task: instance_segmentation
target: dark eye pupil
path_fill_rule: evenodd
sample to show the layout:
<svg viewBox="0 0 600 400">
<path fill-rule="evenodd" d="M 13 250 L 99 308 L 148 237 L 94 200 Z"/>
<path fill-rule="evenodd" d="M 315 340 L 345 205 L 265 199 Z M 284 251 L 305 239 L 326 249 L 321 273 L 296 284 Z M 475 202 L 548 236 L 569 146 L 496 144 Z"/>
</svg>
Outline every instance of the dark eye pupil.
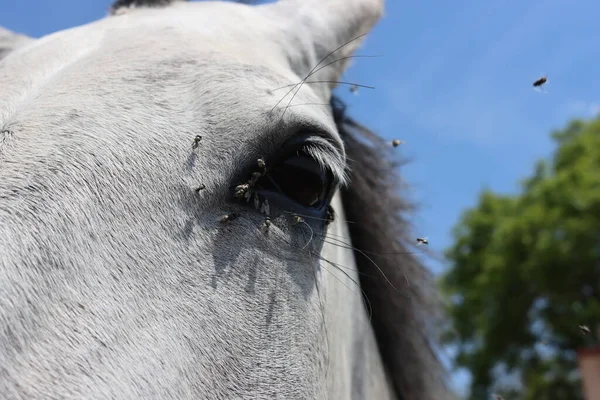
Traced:
<svg viewBox="0 0 600 400">
<path fill-rule="evenodd" d="M 318 208 L 322 206 L 329 189 L 328 184 L 331 180 L 329 171 L 324 171 L 318 163 L 311 157 L 303 153 L 297 153 L 299 154 L 289 158 L 272 169 L 260 182 L 260 188 L 279 191 L 304 206 Z"/>
</svg>

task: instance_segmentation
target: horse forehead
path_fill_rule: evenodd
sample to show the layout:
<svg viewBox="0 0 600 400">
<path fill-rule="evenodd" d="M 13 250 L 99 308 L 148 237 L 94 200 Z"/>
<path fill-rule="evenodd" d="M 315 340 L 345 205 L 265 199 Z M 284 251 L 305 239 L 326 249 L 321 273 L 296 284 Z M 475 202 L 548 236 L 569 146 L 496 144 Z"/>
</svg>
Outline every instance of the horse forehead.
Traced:
<svg viewBox="0 0 600 400">
<path fill-rule="evenodd" d="M 201 81 L 204 85 L 202 92 L 204 100 L 223 98 L 222 93 L 229 93 L 250 106 L 260 101 L 261 96 L 256 96 L 257 87 L 266 94 L 280 81 L 283 85 L 297 82 L 299 78 L 290 67 L 282 41 L 272 38 L 274 29 L 255 7 L 234 7 L 221 3 L 197 3 L 163 10 L 138 10 L 44 37 L 6 60 L 0 67 L 0 87 L 3 93 L 0 102 L 0 123 L 6 123 L 11 111 L 18 111 L 28 101 L 41 95 L 60 97 L 67 102 L 76 102 L 79 95 L 93 89 L 103 93 L 103 99 L 120 96 L 122 80 L 134 81 L 139 86 L 161 87 L 168 96 L 178 96 L 180 86 Z M 135 101 L 136 93 L 129 93 L 130 100 Z M 144 96 L 139 90 L 137 96 Z"/>
</svg>

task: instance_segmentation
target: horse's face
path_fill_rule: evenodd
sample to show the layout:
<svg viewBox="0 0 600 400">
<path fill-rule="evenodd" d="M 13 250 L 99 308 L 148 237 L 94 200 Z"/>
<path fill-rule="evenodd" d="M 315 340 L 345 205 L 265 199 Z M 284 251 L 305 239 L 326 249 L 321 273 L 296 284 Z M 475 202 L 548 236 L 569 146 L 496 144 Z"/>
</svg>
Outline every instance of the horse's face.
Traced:
<svg viewBox="0 0 600 400">
<path fill-rule="evenodd" d="M 327 104 L 333 83 L 304 84 L 289 106 L 291 85 L 299 83 L 327 54 L 368 30 L 381 12 L 380 0 L 297 0 L 256 7 L 227 3 L 182 3 L 163 8 L 131 9 L 95 23 L 51 35 L 15 50 L 0 63 L 0 279 L 1 363 L 0 392 L 37 398 L 49 396 L 143 398 L 274 398 L 273 392 L 287 398 L 343 397 L 352 392 L 385 396 L 387 388 L 370 385 L 382 374 L 374 352 L 366 360 L 357 350 L 373 345 L 357 288 L 336 281 L 319 267 L 319 257 L 331 258 L 349 268 L 352 256 L 338 248 L 323 248 L 328 205 L 337 186 L 344 180 L 345 153 Z M 344 60 L 322 69 L 308 80 L 335 81 L 343 71 Z M 320 65 L 351 55 L 357 40 L 341 48 Z M 358 379 L 360 388 L 350 388 L 359 364 L 370 371 Z M 344 226 L 335 221 L 329 233 L 344 234 Z"/>
</svg>

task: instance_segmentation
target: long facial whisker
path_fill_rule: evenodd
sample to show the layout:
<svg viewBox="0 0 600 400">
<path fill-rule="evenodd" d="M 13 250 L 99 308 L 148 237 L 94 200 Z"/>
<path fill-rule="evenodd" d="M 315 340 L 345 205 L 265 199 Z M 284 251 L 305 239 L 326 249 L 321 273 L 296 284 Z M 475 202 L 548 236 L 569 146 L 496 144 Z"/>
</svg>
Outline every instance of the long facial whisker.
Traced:
<svg viewBox="0 0 600 400">
<path fill-rule="evenodd" d="M 408 298 L 409 298 L 409 296 L 398 289 L 392 283 L 374 260 L 373 260 L 366 254 L 360 250 L 358 249 L 353 249 L 356 251 L 360 253 L 372 263 L 378 270 L 385 279 L 390 286 L 397 292 L 402 295 Z M 336 243 L 330 242 L 326 240 L 323 241 L 328 244 L 337 245 Z M 407 284 L 410 285 L 410 283 L 406 274 L 404 274 Z M 331 240 L 335 240 L 342 243 L 343 244 L 347 245 L 347 244 L 338 239 L 333 239 Z"/>
<path fill-rule="evenodd" d="M 325 236 L 316 236 L 322 238 L 329 238 L 340 243 L 330 242 L 325 240 L 324 242 L 332 245 L 338 247 L 346 249 L 353 250 L 360 252 L 363 256 L 367 257 L 370 261 L 375 262 L 365 254 L 370 254 L 378 257 L 393 261 L 397 261 L 392 258 L 385 256 L 381 254 L 395 254 L 400 255 L 413 254 L 417 253 L 380 253 L 361 250 L 352 245 L 348 243 L 343 242 L 342 240 L 331 237 Z M 403 272 L 407 285 L 410 286 L 410 282 L 407 275 Z M 384 277 L 387 281 L 387 278 L 384 274 Z M 378 266 L 375 264 L 376 268 Z"/>
<path fill-rule="evenodd" d="M 380 55 L 352 55 L 348 56 L 345 56 L 330 62 L 323 66 L 314 70 L 306 79 L 315 73 L 328 66 L 334 63 L 345 60 L 349 59 L 358 58 L 374 58 L 383 57 Z M 279 87 L 271 90 L 275 91 L 292 86 L 296 86 L 300 84 L 302 82 L 298 82 L 298 83 Z"/>
<path fill-rule="evenodd" d="M 367 35 L 367 33 L 364 33 L 360 35 L 343 44 L 334 50 L 329 53 L 319 61 L 319 63 L 315 65 L 311 71 L 310 70 L 309 76 L 318 68 L 320 64 L 330 56 L 342 48 L 355 41 Z"/>
<path fill-rule="evenodd" d="M 331 265 L 333 266 L 346 276 L 349 279 L 358 287 L 360 288 L 360 283 L 358 282 L 346 272 L 343 270 L 346 269 L 358 272 L 355 268 L 347 267 L 343 266 L 338 263 L 331 261 L 327 259 L 321 255 L 314 252 L 310 252 L 319 259 L 326 262 Z"/>
<path fill-rule="evenodd" d="M 358 287 L 360 287 L 360 284 L 345 272 L 343 269 L 354 270 L 356 269 L 349 267 L 344 267 L 334 262 L 328 260 L 319 254 L 309 249 L 309 254 L 313 256 L 315 256 L 319 259 L 325 261 L 330 264 L 339 269 L 343 273 Z M 297 250 L 301 250 L 300 249 L 299 247 L 284 239 L 282 240 L 291 247 Z M 378 277 L 371 275 L 367 275 L 376 278 Z M 357 271 L 359 274 L 361 273 Z M 368 274 L 363 274 L 366 275 Z"/>
<path fill-rule="evenodd" d="M 313 75 L 323 69 L 331 65 L 340 61 L 341 61 L 354 58 L 371 58 L 382 57 L 380 56 L 374 55 L 376 56 L 362 55 L 354 55 L 350 56 L 342 57 L 340 58 L 332 61 L 322 66 L 314 71 L 313 71 L 311 75 Z"/>
<path fill-rule="evenodd" d="M 383 279 L 383 278 L 379 276 L 373 275 L 356 270 L 355 268 L 349 267 L 344 266 L 340 264 L 336 264 L 336 268 L 352 271 L 354 271 L 359 275 L 375 279 Z"/>
<path fill-rule="evenodd" d="M 364 251 L 355 247 L 348 243 L 343 240 L 331 236 L 338 236 L 333 234 L 315 234 L 320 238 L 333 240 L 335 242 L 324 240 L 325 243 L 359 252 L 361 254 L 371 262 L 377 269 L 386 281 L 395 291 L 404 296 L 408 298 L 411 297 L 404 293 L 394 286 L 387 276 L 373 259 L 366 254 L 368 253 L 379 256 L 381 255 L 377 253 Z M 314 233 L 312 229 L 305 221 L 303 221 L 311 230 L 311 238 L 307 244 L 301 249 L 305 249 L 312 239 Z M 410 282 L 405 272 L 403 272 L 407 285 L 410 286 Z M 403 253 L 406 254 L 411 254 L 409 253 Z M 286 211 L 288 213 L 292 212 Z"/>
<path fill-rule="evenodd" d="M 309 228 L 310 232 L 310 237 L 308 241 L 304 247 L 302 248 L 303 250 L 310 244 L 313 239 L 314 233 L 313 229 L 311 228 L 309 224 L 308 225 L 305 221 L 301 221 L 301 223 L 305 225 Z"/>
<path fill-rule="evenodd" d="M 336 264 L 336 268 L 345 269 L 350 271 L 354 271 L 359 275 L 375 279 L 384 279 L 380 276 L 374 275 L 359 271 L 358 272 L 355 268 L 342 266 L 341 264 Z M 349 246 L 345 246 L 333 243 L 328 243 L 334 246 L 335 246 L 346 249 L 353 250 L 354 248 L 355 247 Z M 324 237 L 321 235 L 315 234 L 316 237 Z M 318 256 L 321 258 L 322 260 L 322 256 Z"/>
<path fill-rule="evenodd" d="M 304 79 L 300 84 L 297 89 L 293 94 L 285 108 L 282 114 L 281 119 L 282 120 L 287 110 L 294 99 L 302 87 L 303 82 L 304 84 Z M 306 79 L 309 77 L 307 76 L 305 79 Z M 294 90 L 293 88 L 292 90 Z"/>
<path fill-rule="evenodd" d="M 299 84 L 298 90 L 293 94 L 287 106 L 290 105 L 293 100 L 301 88 L 304 82 L 311 76 L 315 73 L 315 71 L 319 66 L 324 61 L 330 56 L 339 50 L 352 42 L 364 37 L 367 34 L 365 33 L 355 38 L 354 38 L 340 46 L 328 54 L 319 61 L 308 74 Z M 287 110 L 287 107 L 282 114 L 282 120 Z M 286 97 L 289 92 L 281 99 Z M 293 87 L 290 92 L 294 90 Z M 275 107 L 280 103 L 278 102 Z"/>
<path fill-rule="evenodd" d="M 394 252 L 376 252 L 360 249 L 354 246 L 350 243 L 343 241 L 348 239 L 348 236 L 338 235 L 328 232 L 323 234 L 315 233 L 314 234 L 315 237 L 335 240 L 343 244 L 333 243 L 329 243 L 336 246 L 358 251 L 364 254 L 368 254 L 381 257 L 388 259 L 392 259 L 389 257 L 382 257 L 388 255 L 408 255 L 421 254 L 425 251 L 416 251 Z M 329 221 L 325 218 L 320 218 L 302 214 L 290 211 L 284 211 L 285 213 L 294 215 L 302 217 L 306 219 L 311 219 L 319 221 Z M 355 224 L 355 221 L 343 220 L 339 220 L 349 224 Z"/>
<path fill-rule="evenodd" d="M 370 323 L 372 320 L 373 312 L 373 308 L 371 303 L 367 295 L 362 286 L 346 273 L 343 270 L 344 267 L 337 263 L 335 263 L 319 255 L 319 258 L 323 261 L 331 265 L 336 268 L 353 282 L 355 283 L 360 290 L 362 294 L 363 305 L 366 307 L 367 313 L 367 318 Z M 371 276 L 366 274 L 362 273 L 356 269 L 353 270 L 360 275 L 364 275 Z M 363 334 L 366 328 L 368 325 L 363 326 Z M 375 279 L 380 278 L 372 276 Z"/>
<path fill-rule="evenodd" d="M 361 290 L 363 297 L 367 304 L 368 314 L 368 318 L 371 322 L 372 314 L 372 306 L 365 292 L 362 288 L 358 282 L 357 282 L 349 275 L 336 263 L 326 259 L 320 255 L 316 255 L 319 259 L 331 265 L 336 268 L 347 277 Z M 328 271 L 334 277 L 347 288 L 354 293 L 351 289 L 336 277 L 332 273 Z"/>
<path fill-rule="evenodd" d="M 302 80 L 295 84 L 287 85 L 274 89 L 274 91 L 292 86 L 292 87 L 275 105 L 271 110 L 271 114 L 277 107 L 296 87 L 301 86 L 305 83 L 313 83 L 317 81 L 305 82 L 309 77 L 326 67 L 331 65 L 337 62 L 353 58 L 372 58 L 380 56 L 358 55 L 353 55 L 351 56 L 343 57 L 330 62 L 323 66 L 313 71 Z M 293 99 L 299 91 L 301 87 L 299 87 L 286 106 L 282 115 L 282 119 L 285 113 L 290 106 Z M 375 89 L 375 87 L 359 85 L 358 86 Z M 338 81 L 319 81 L 322 82 L 329 82 L 334 83 Z M 327 105 L 330 106 L 330 104 Z"/>
<path fill-rule="evenodd" d="M 363 88 L 371 89 L 375 89 L 375 87 L 373 86 L 363 85 L 350 82 L 341 81 L 327 80 L 319 80 L 317 81 L 307 81 L 303 83 L 305 84 L 322 83 L 333 83 L 345 85 L 350 85 Z M 299 85 L 297 84 L 293 84 L 289 85 L 283 86 L 277 89 L 274 90 L 276 90 L 289 87 Z"/>
<path fill-rule="evenodd" d="M 299 104 L 294 104 L 289 106 L 288 108 L 291 108 L 301 106 L 323 106 L 330 107 L 330 104 L 328 103 L 303 103 Z"/>
<path fill-rule="evenodd" d="M 341 264 L 336 264 L 336 268 L 345 269 L 351 271 L 356 271 L 357 274 L 363 276 L 375 279 L 384 279 L 380 276 L 374 275 L 359 271 L 358 272 L 355 268 L 342 266 Z M 349 245 L 350 246 L 344 246 L 339 244 L 333 243 L 328 243 L 338 247 L 351 250 L 354 250 L 355 248 Z M 315 232 L 314 236 L 317 237 L 326 237 Z M 318 255 L 320 259 L 323 259 L 323 257 L 319 255 Z M 306 248 L 304 247 L 301 249 L 303 250 Z M 334 262 L 328 261 L 332 264 Z M 289 242 L 287 243 L 291 245 Z M 355 282 L 357 285 L 359 284 Z"/>
<path fill-rule="evenodd" d="M 319 235 L 320 238 L 329 239 L 333 240 L 338 243 L 329 242 L 325 241 L 325 242 L 336 246 L 353 250 L 359 252 L 373 262 L 370 258 L 365 255 L 370 254 L 376 256 L 392 260 L 392 258 L 383 256 L 387 253 L 380 253 L 368 251 L 363 250 L 356 247 L 350 243 L 346 242 L 342 239 L 348 239 L 344 237 L 341 239 L 337 238 L 333 237 L 333 234 L 327 234 L 325 235 Z M 402 255 L 415 254 L 418 252 L 407 252 L 403 253 L 389 253 L 391 254 Z M 406 279 L 408 285 L 410 284 L 407 277 Z"/>
<path fill-rule="evenodd" d="M 283 100 L 298 86 L 303 82 L 301 81 L 296 84 L 280 99 L 271 110 L 271 114 Z M 308 77 L 304 79 L 306 79 L 309 77 L 307 76 Z M 288 105 L 289 107 L 289 102 Z M 282 117 L 283 119 L 283 116 Z"/>
<path fill-rule="evenodd" d="M 312 268 L 313 277 L 315 281 L 315 285 L 319 299 L 320 306 L 326 337 L 327 353 L 330 357 L 330 347 L 329 338 L 326 320 L 324 306 L 321 295 L 320 288 L 318 283 L 317 275 L 315 270 L 316 266 Z M 327 365 L 325 377 L 327 378 L 330 364 L 328 358 Z M 309 255 L 312 259 L 313 252 L 309 251 Z"/>
<path fill-rule="evenodd" d="M 372 315 L 372 306 L 365 292 L 360 285 L 354 278 L 344 271 L 344 269 L 347 269 L 355 271 L 360 275 L 364 275 L 369 276 L 373 278 L 378 278 L 377 276 L 369 275 L 356 270 L 355 268 L 345 267 L 337 263 L 333 262 L 329 260 L 317 253 L 309 249 L 309 254 L 316 257 L 321 260 L 332 266 L 338 270 L 354 283 L 362 292 L 362 298 L 366 301 L 366 305 L 370 322 Z M 354 293 L 356 293 L 343 282 L 323 265 L 323 269 L 333 276 L 337 280 L 349 290 Z M 293 249 L 300 250 L 298 246 L 293 245 L 290 241 L 283 239 L 284 244 L 285 243 Z"/>
<path fill-rule="evenodd" d="M 343 243 L 350 248 L 354 250 L 361 251 L 365 253 L 390 259 L 391 258 L 382 256 L 389 255 L 406 255 L 423 254 L 425 251 L 417 251 L 395 252 L 376 252 L 360 249 L 354 246 L 349 243 L 342 242 L 342 239 L 347 239 L 346 236 L 331 234 L 333 233 L 327 233 L 323 235 L 316 234 L 315 236 L 323 238 L 328 238 L 336 240 Z"/>
<path fill-rule="evenodd" d="M 332 61 L 311 72 L 311 74 L 305 78 L 305 80 L 316 73 L 325 68 L 335 63 L 345 60 L 355 58 L 371 58 L 382 57 L 377 55 L 353 55 L 349 56 L 343 57 Z M 295 84 L 287 85 L 273 89 L 274 91 L 292 86 L 296 87 L 302 83 L 302 81 Z M 280 101 L 288 95 L 292 91 L 290 90 Z M 324 82 L 329 82 L 334 83 L 338 81 L 321 81 Z M 304 81 L 304 83 L 315 82 L 316 81 Z"/>
<path fill-rule="evenodd" d="M 327 221 L 327 219 L 325 218 L 320 218 L 312 216 L 306 215 L 301 214 L 290 211 L 283 211 L 286 213 L 296 215 L 304 218 L 316 220 L 321 221 Z M 340 220 L 340 221 L 351 224 L 355 224 L 355 222 L 347 220 Z"/>
<path fill-rule="evenodd" d="M 362 293 L 363 297 L 367 303 L 367 308 L 369 312 L 369 321 L 371 320 L 372 312 L 372 307 L 370 302 L 366 294 L 357 281 L 342 269 L 347 269 L 355 271 L 359 274 L 367 275 L 374 278 L 378 278 L 376 276 L 368 275 L 360 272 L 353 268 L 341 266 L 340 264 L 331 261 L 325 258 L 319 254 L 309 249 L 309 256 L 314 256 L 320 260 L 324 261 L 332 266 L 337 269 L 356 285 Z M 343 282 L 333 273 L 323 266 L 323 269 L 331 275 L 349 290 L 354 293 L 357 293 L 354 291 Z M 293 244 L 286 240 L 284 240 L 291 248 L 295 247 Z"/>
</svg>

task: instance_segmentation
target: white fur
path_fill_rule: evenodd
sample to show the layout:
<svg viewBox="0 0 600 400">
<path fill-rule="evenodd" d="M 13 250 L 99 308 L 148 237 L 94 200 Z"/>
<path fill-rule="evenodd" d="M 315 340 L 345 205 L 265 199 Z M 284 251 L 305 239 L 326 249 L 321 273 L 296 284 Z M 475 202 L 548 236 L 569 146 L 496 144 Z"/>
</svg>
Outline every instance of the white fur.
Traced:
<svg viewBox="0 0 600 400">
<path fill-rule="evenodd" d="M 317 2 L 301 1 L 254 7 L 225 3 L 181 3 L 162 9 L 136 9 L 84 26 L 57 33 L 24 45 L 0 61 L 0 234 L 0 397 L 8 399 L 278 399 L 387 399 L 392 397 L 358 287 L 344 273 L 316 258 L 314 252 L 344 267 L 344 272 L 357 281 L 352 251 L 323 243 L 318 234 L 304 251 L 309 234 L 306 224 L 294 225 L 290 215 L 275 211 L 268 235 L 260 231 L 264 216 L 240 206 L 231 197 L 232 179 L 261 154 L 274 154 L 301 124 L 317 127 L 341 147 L 341 141 L 327 107 L 303 106 L 289 108 L 280 124 L 281 109 L 268 113 L 286 91 L 272 89 L 300 81 L 325 53 L 369 29 L 381 13 L 381 1 L 326 0 L 322 10 Z M 331 85 L 304 85 L 292 104 L 328 102 Z M 337 218 L 327 231 L 350 241 L 338 195 L 334 199 Z M 322 72 L 320 79 L 337 79 L 342 71 L 340 66 Z M 234 210 L 241 216 L 225 226 L 218 218 Z M 321 233 L 322 223 L 306 220 L 314 232 Z M 191 150 L 195 135 L 204 136 L 198 149 Z M 207 187 L 197 195 L 193 190 L 202 183 Z"/>
<path fill-rule="evenodd" d="M 12 32 L 4 28 L 0 27 L 0 60 L 7 54 L 28 43 L 33 40 L 26 36 Z"/>
</svg>

